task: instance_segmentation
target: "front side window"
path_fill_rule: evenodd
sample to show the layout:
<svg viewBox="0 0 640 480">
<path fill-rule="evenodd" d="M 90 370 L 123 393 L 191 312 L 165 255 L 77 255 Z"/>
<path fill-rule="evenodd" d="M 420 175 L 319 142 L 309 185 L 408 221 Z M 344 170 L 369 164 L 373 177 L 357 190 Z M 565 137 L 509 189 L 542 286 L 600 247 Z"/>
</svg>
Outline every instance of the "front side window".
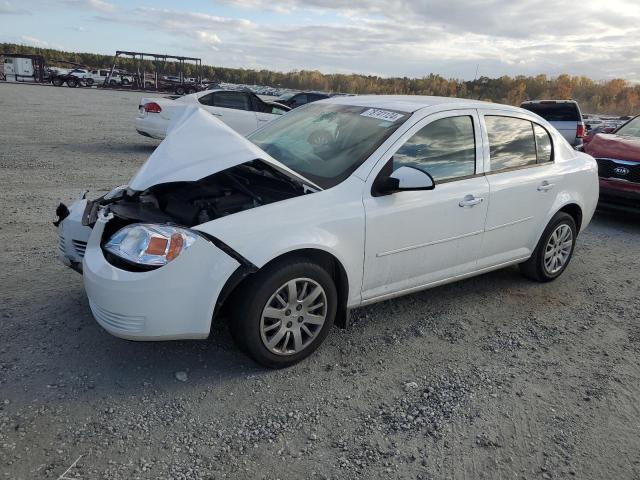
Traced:
<svg viewBox="0 0 640 480">
<path fill-rule="evenodd" d="M 214 104 L 213 95 L 215 94 L 212 93 L 208 94 L 198 98 L 199 103 L 200 103 L 207 106 L 213 106 Z"/>
<path fill-rule="evenodd" d="M 491 172 L 537 164 L 536 142 L 532 123 L 527 120 L 512 117 L 494 116 L 485 116 L 485 122 L 489 139 Z"/>
<path fill-rule="evenodd" d="M 251 110 L 250 101 L 249 96 L 242 92 L 215 92 L 213 95 L 213 106 L 224 108 L 227 108 L 243 110 Z"/>
<path fill-rule="evenodd" d="M 409 139 L 395 154 L 393 158 L 393 171 L 405 165 L 414 167 L 429 173 L 436 182 L 474 175 L 475 171 L 476 150 L 473 120 L 472 116 L 458 116 L 435 120 L 424 127 Z"/>
<path fill-rule="evenodd" d="M 248 137 L 250 141 L 293 170 L 324 188 L 329 188 L 338 184 L 347 178 L 401 125 L 410 117 L 410 113 L 383 109 L 346 105 L 310 103 L 292 111 L 269 123 Z"/>
</svg>

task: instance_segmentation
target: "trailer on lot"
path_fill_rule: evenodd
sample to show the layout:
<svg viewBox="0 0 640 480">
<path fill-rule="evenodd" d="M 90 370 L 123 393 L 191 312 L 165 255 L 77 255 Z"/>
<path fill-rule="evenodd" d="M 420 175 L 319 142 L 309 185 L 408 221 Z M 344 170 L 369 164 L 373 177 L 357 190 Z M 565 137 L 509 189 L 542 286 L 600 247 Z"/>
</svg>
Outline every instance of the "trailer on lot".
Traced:
<svg viewBox="0 0 640 480">
<path fill-rule="evenodd" d="M 49 81 L 47 73 L 45 69 L 45 61 L 42 55 L 7 53 L 0 53 L 2 69 L 0 72 L 0 80 L 10 82 L 33 83 L 45 83 Z"/>
<path fill-rule="evenodd" d="M 131 79 L 130 86 L 134 89 L 156 91 L 169 91 L 181 95 L 188 93 L 193 93 L 202 89 L 202 63 L 201 58 L 139 52 L 118 50 L 114 56 L 113 63 L 109 73 L 103 81 L 102 86 L 107 87 L 117 86 L 117 82 L 113 82 L 118 70 L 118 59 L 126 59 L 133 60 L 135 70 L 128 75 Z M 185 73 L 185 67 L 190 64 L 195 68 L 195 76 L 187 77 Z M 171 76 L 166 74 L 168 63 L 177 63 L 177 72 L 171 72 Z"/>
</svg>

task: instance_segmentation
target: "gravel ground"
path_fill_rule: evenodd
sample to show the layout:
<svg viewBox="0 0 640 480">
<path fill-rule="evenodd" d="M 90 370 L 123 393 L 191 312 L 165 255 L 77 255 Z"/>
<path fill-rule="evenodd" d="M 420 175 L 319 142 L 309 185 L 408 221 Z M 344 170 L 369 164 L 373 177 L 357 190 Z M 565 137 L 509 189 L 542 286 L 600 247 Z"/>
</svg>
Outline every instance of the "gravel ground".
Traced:
<svg viewBox="0 0 640 480">
<path fill-rule="evenodd" d="M 598 213 L 587 230 L 579 237 L 574 260 L 561 278 L 550 284 L 530 283 L 512 268 L 353 311 L 354 326 L 333 331 L 322 348 L 304 363 L 283 371 L 263 371 L 235 349 L 224 326 L 216 326 L 209 341 L 133 343 L 109 336 L 92 320 L 79 275 L 57 262 L 53 211 L 59 200 L 68 202 L 87 188 L 94 194 L 126 182 L 158 144 L 136 134 L 131 123 L 141 94 L 77 89 L 0 84 L 0 243 L 0 478 L 164 479 L 391 478 L 414 479 L 534 479 L 539 478 L 640 479 L 640 223 L 637 217 Z"/>
</svg>

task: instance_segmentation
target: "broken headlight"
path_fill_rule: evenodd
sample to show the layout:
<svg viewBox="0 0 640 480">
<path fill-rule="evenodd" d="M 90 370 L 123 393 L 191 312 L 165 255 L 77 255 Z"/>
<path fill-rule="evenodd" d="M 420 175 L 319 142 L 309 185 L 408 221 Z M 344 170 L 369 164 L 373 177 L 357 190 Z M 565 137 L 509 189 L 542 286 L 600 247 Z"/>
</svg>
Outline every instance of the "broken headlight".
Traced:
<svg viewBox="0 0 640 480">
<path fill-rule="evenodd" d="M 190 247 L 195 241 L 197 237 L 193 232 L 182 228 L 170 226 L 146 224 L 133 224 L 118 230 L 104 246 L 105 250 L 118 257 L 132 263 L 150 266 L 162 266 L 173 260 Z"/>
</svg>

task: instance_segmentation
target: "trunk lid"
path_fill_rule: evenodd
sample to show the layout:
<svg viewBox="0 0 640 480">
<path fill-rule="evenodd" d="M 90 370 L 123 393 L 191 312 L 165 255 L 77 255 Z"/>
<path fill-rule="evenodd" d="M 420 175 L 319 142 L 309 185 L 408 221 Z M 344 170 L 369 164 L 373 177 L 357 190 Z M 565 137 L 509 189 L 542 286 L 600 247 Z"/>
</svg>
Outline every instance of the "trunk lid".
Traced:
<svg viewBox="0 0 640 480">
<path fill-rule="evenodd" d="M 312 182 L 287 167 L 213 116 L 194 105 L 186 105 L 180 102 L 178 107 L 181 111 L 172 119 L 166 138 L 151 155 L 130 181 L 129 188 L 138 191 L 143 191 L 158 184 L 182 181 L 195 181 L 240 164 L 259 159 L 269 164 L 283 173 L 318 190 L 323 190 Z"/>
</svg>

